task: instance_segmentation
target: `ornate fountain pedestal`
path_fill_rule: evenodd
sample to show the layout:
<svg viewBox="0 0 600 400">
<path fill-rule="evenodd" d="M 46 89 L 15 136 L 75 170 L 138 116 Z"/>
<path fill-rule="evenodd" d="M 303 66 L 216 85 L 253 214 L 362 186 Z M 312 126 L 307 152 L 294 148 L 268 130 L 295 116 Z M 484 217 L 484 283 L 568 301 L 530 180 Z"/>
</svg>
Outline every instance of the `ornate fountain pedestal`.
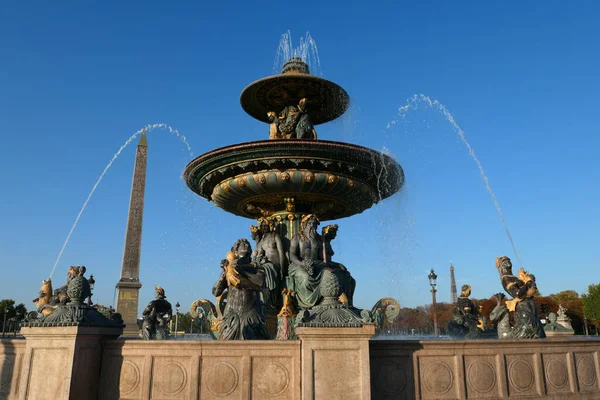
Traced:
<svg viewBox="0 0 600 400">
<path fill-rule="evenodd" d="M 19 400 L 36 399 L 70 400 L 95 399 L 99 389 L 100 369 L 103 350 L 102 342 L 108 339 L 115 339 L 122 334 L 123 327 L 56 326 L 42 326 L 38 327 L 22 327 L 21 332 L 27 340 L 21 366 L 21 374 L 17 390 Z"/>
<path fill-rule="evenodd" d="M 301 398 L 305 400 L 318 399 L 371 399 L 369 347 L 369 341 L 375 332 L 375 326 L 371 324 L 366 324 L 360 327 L 296 327 L 296 334 L 302 342 L 301 351 L 302 364 L 301 368 L 302 384 Z"/>
</svg>

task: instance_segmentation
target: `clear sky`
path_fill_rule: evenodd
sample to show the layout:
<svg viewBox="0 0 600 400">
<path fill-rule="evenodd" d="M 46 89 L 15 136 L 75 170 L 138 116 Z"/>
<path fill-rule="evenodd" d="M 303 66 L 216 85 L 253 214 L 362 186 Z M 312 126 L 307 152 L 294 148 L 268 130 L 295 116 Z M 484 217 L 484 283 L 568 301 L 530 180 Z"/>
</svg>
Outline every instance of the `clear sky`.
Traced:
<svg viewBox="0 0 600 400">
<path fill-rule="evenodd" d="M 445 117 L 421 103 L 388 129 L 410 97 L 421 93 L 443 103 L 454 116 L 481 161 L 504 214 L 524 266 L 536 275 L 542 295 L 572 288 L 580 292 L 599 280 L 597 255 L 599 240 L 598 93 L 600 89 L 600 2 L 490 2 L 287 2 L 260 6 L 245 2 L 63 2 L 51 4 L 6 2 L 0 15 L 0 298 L 13 298 L 31 308 L 43 278 L 47 278 L 76 216 L 96 180 L 114 154 L 130 135 L 147 124 L 167 123 L 187 137 L 195 157 L 214 148 L 268 137 L 268 126 L 247 116 L 238 104 L 240 91 L 253 80 L 272 74 L 280 36 L 289 29 L 296 45 L 308 30 L 318 45 L 322 76 L 343 86 L 352 97 L 351 109 L 339 120 L 316 127 L 320 138 L 350 142 L 389 152 L 403 165 L 407 179 L 404 191 L 358 216 L 340 220 L 335 259 L 347 266 L 358 282 L 355 302 L 368 309 L 381 297 L 392 296 L 408 307 L 431 302 L 426 274 L 432 266 L 438 274 L 439 300 L 449 301 L 449 264 L 454 262 L 458 284 L 471 283 L 474 297 L 487 297 L 502 290 L 493 260 L 501 254 L 516 258 L 474 161 Z M 156 130 L 148 133 L 149 151 L 141 271 L 141 307 L 152 298 L 154 284 L 164 286 L 168 299 L 186 309 L 197 298 L 212 299 L 211 288 L 219 273 L 219 262 L 236 239 L 249 236 L 250 220 L 231 216 L 188 191 L 180 175 L 191 158 L 183 142 L 166 131 Z M 102 304 L 113 304 L 114 284 L 119 280 L 135 146 L 127 147 L 106 174 L 74 232 L 54 275 L 55 286 L 63 283 L 68 265 L 85 265 L 97 280 L 95 298 Z"/>
</svg>

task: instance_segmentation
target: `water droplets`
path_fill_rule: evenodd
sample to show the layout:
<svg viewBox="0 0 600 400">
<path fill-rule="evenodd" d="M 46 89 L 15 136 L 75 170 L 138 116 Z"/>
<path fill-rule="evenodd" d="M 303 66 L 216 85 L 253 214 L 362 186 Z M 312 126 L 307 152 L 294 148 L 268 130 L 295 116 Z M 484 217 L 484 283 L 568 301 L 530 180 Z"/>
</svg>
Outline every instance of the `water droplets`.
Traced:
<svg viewBox="0 0 600 400">
<path fill-rule="evenodd" d="M 474 150 L 467 140 L 464 132 L 457 123 L 454 117 L 443 104 L 437 100 L 433 100 L 429 97 L 422 94 L 415 94 L 413 97 L 408 99 L 406 104 L 398 108 L 398 116 L 387 124 L 386 131 L 399 122 L 405 120 L 408 112 L 417 109 L 422 106 L 428 107 L 441 113 L 444 117 L 452 126 L 459 137 L 461 142 L 466 146 L 469 154 L 475 162 L 478 168 L 487 190 L 493 202 L 504 228 L 516 257 L 521 267 L 522 264 L 514 243 L 513 239 L 506 222 L 498 201 L 493 191 L 480 161 L 477 157 Z"/>
<path fill-rule="evenodd" d="M 300 44 L 296 47 L 293 46 L 290 29 L 287 32 L 282 35 L 280 41 L 276 55 L 273 68 L 274 73 L 280 73 L 284 64 L 293 57 L 299 57 L 308 64 L 312 74 L 321 76 L 322 74 L 321 65 L 317 45 L 309 32 L 306 32 L 305 36 L 300 38 Z"/>
<path fill-rule="evenodd" d="M 181 140 L 184 144 L 190 156 L 194 156 L 192 150 L 185 136 L 177 130 L 166 124 L 162 123 L 158 123 L 156 124 L 149 124 L 132 134 L 114 155 L 106 166 L 93 186 L 81 208 L 70 230 L 62 247 L 54 264 L 49 277 L 51 278 L 60 260 L 72 234 L 89 202 L 101 181 L 109 169 L 124 149 L 140 135 L 144 131 L 148 133 L 154 130 L 158 129 L 167 131 Z"/>
</svg>

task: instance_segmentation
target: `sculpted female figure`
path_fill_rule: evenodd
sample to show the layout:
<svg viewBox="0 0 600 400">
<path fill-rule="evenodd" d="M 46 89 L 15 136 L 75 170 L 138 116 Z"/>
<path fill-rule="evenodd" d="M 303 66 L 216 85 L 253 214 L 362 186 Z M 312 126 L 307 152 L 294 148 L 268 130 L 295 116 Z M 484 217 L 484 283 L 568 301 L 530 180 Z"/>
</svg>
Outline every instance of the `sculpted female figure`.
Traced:
<svg viewBox="0 0 600 400">
<path fill-rule="evenodd" d="M 257 242 L 255 253 L 255 260 L 259 265 L 267 263 L 273 264 L 271 268 L 265 268 L 265 285 L 269 291 L 265 291 L 265 306 L 272 308 L 278 308 L 281 304 L 281 290 L 282 286 L 281 282 L 287 262 L 284 243 L 281 237 L 275 231 L 275 226 L 273 221 L 265 218 L 260 218 L 258 221 L 258 229 L 260 234 L 260 238 Z"/>
<path fill-rule="evenodd" d="M 296 292 L 296 298 L 299 308 L 308 309 L 318 304 L 322 299 L 319 287 L 324 270 L 329 269 L 338 276 L 343 291 L 346 295 L 351 306 L 355 282 L 346 269 L 340 264 L 324 259 L 322 255 L 333 254 L 325 249 L 323 239 L 316 231 L 319 222 L 316 216 L 310 214 L 302 217 L 300 231 L 292 240 L 290 246 L 290 264 L 288 270 L 288 288 Z"/>
<path fill-rule="evenodd" d="M 264 287 L 264 269 L 251 261 L 252 250 L 249 242 L 245 239 L 238 239 L 227 254 L 227 258 L 221 262 L 221 266 L 223 270 L 213 289 L 213 295 L 217 297 L 222 295 L 224 291 L 228 290 L 227 304 L 224 311 L 219 340 L 245 340 L 268 339 L 269 336 L 266 327 L 261 303 L 260 294 Z"/>
</svg>

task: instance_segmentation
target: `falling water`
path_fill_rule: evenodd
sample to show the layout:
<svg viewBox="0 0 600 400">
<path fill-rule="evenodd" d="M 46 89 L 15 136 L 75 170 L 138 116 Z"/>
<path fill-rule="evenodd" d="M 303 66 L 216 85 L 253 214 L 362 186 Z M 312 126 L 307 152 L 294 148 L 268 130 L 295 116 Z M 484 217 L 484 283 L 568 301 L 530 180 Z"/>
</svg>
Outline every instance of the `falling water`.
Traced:
<svg viewBox="0 0 600 400">
<path fill-rule="evenodd" d="M 322 75 L 320 60 L 316 43 L 308 31 L 304 38 L 300 37 L 300 43 L 298 47 L 294 48 L 292 43 L 291 32 L 289 30 L 281 36 L 273 68 L 273 73 L 280 73 L 281 70 L 284 64 L 293 57 L 299 57 L 307 63 L 313 75 Z"/>
<path fill-rule="evenodd" d="M 77 225 L 80 218 L 87 206 L 92 196 L 108 170 L 123 150 L 144 131 L 149 132 L 158 128 L 165 130 L 179 138 L 186 146 L 187 150 L 192 157 L 193 153 L 192 150 L 185 136 L 170 126 L 162 123 L 154 124 L 148 125 L 137 131 L 129 137 L 125 143 L 119 148 L 102 172 L 92 188 L 78 214 L 72 226 L 60 251 L 52 269 L 50 276 L 51 278 L 60 260 L 65 249 L 74 230 Z"/>
<path fill-rule="evenodd" d="M 427 96 L 421 94 L 412 96 L 407 102 L 408 103 L 398 109 L 399 116 L 388 124 L 386 129 L 390 128 L 400 120 L 405 118 L 408 111 L 416 109 L 419 105 L 423 104 L 428 107 L 441 112 L 446 119 L 453 127 L 459 136 L 462 142 L 467 148 L 469 153 L 477 165 L 481 176 L 484 182 L 486 188 L 494 204 L 519 264 L 522 268 L 522 263 L 517 251 L 511 234 L 500 207 L 497 199 L 491 187 L 482 165 L 476 155 L 474 150 L 466 139 L 464 131 L 459 126 L 456 122 L 452 114 L 448 111 L 446 107 L 437 100 L 432 100 Z"/>
</svg>

